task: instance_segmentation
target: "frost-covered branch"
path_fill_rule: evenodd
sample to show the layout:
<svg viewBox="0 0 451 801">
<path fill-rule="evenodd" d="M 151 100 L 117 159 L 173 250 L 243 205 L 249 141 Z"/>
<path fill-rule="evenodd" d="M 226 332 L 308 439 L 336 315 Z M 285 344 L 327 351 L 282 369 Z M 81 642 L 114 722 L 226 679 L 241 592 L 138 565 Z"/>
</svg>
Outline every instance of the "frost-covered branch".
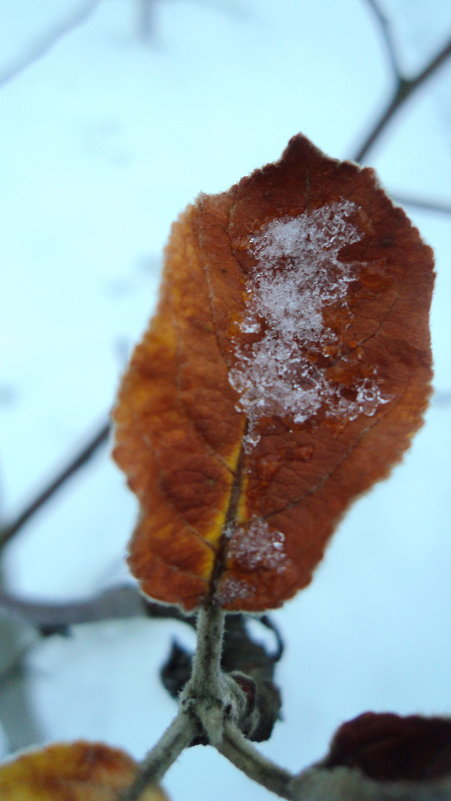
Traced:
<svg viewBox="0 0 451 801">
<path fill-rule="evenodd" d="M 87 19 L 101 1 L 102 0 L 87 0 L 74 11 L 63 21 L 58 24 L 30 47 L 27 53 L 19 57 L 2 71 L 0 71 L 0 88 L 6 85 L 44 56 L 65 36 L 70 33 Z"/>
</svg>

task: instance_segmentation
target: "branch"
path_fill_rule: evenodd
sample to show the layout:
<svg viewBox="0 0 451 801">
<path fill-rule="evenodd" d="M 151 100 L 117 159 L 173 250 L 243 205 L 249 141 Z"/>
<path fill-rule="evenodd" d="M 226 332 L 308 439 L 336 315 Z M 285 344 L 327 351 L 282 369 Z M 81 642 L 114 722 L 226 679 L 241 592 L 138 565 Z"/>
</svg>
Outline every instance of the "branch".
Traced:
<svg viewBox="0 0 451 801">
<path fill-rule="evenodd" d="M 50 634 L 63 631 L 74 625 L 113 619 L 117 620 L 143 616 L 151 618 L 175 619 L 192 626 L 193 618 L 183 614 L 175 607 L 164 606 L 150 601 L 141 595 L 136 587 L 129 585 L 121 585 L 109 589 L 91 598 L 82 601 L 70 603 L 47 603 L 28 601 L 0 590 L 0 607 L 20 617 L 46 634 Z"/>
<path fill-rule="evenodd" d="M 447 215 L 451 215 L 451 204 L 436 202 L 421 198 L 417 198 L 409 196 L 395 194 L 391 196 L 395 202 L 403 206 L 411 206 L 419 209 Z"/>
<path fill-rule="evenodd" d="M 225 614 L 221 608 L 210 604 L 208 607 L 199 609 L 197 628 L 197 645 L 194 657 L 191 679 L 192 689 L 195 694 L 204 694 L 208 688 L 217 695 L 220 690 L 221 676 L 221 659 L 224 631 Z"/>
<path fill-rule="evenodd" d="M 149 42 L 153 32 L 153 19 L 154 15 L 153 0 L 134 0 L 137 4 L 137 27 L 138 37 L 145 42 Z"/>
<path fill-rule="evenodd" d="M 213 603 L 209 603 L 198 611 L 197 644 L 193 660 L 191 677 L 180 696 L 181 708 L 199 723 L 201 737 L 200 741 L 216 745 L 222 741 L 225 722 L 231 720 L 236 723 L 241 722 L 247 712 L 247 698 L 235 680 L 221 671 L 221 661 L 225 616 L 224 611 Z"/>
<path fill-rule="evenodd" d="M 55 28 L 40 40 L 34 43 L 31 47 L 27 55 L 17 59 L 15 63 L 0 72 L 0 88 L 6 85 L 44 56 L 65 36 L 86 20 L 101 0 L 88 0 L 63 22 L 55 26 Z"/>
<path fill-rule="evenodd" d="M 146 602 L 133 586 L 121 586 L 109 590 L 85 601 L 70 603 L 39 603 L 23 600 L 0 590 L 0 607 L 24 619 L 35 627 L 46 631 L 66 629 L 72 625 L 89 622 L 96 622 L 109 619 L 124 619 L 145 614 Z"/>
<path fill-rule="evenodd" d="M 121 801 L 136 801 L 147 787 L 158 782 L 177 758 L 183 749 L 187 747 L 193 738 L 196 729 L 194 721 L 182 711 L 175 718 L 161 738 L 140 765 L 138 776 L 132 784 L 123 795 Z"/>
<path fill-rule="evenodd" d="M 138 776 L 122 797 L 122 801 L 137 801 L 141 794 L 149 785 L 158 781 L 175 760 L 181 751 L 193 742 L 199 741 L 195 735 L 206 736 L 206 742 L 215 741 L 222 736 L 224 709 L 233 706 L 233 700 L 228 692 L 220 666 L 224 621 L 224 611 L 212 603 L 198 611 L 197 644 L 191 677 L 180 697 L 180 712 L 163 736 L 140 765 Z M 240 688 L 231 680 L 237 695 L 242 694 Z"/>
<path fill-rule="evenodd" d="M 180 712 L 173 725 L 178 721 L 183 733 L 172 747 L 175 739 L 170 730 L 151 752 L 140 768 L 140 775 L 122 801 L 135 801 L 150 782 L 156 782 L 175 758 L 174 753 L 191 744 L 211 744 L 249 776 L 282 797 L 290 799 L 289 786 L 293 777 L 260 754 L 248 741 L 243 734 L 256 711 L 244 688 L 249 685 L 249 677 L 240 672 L 224 673 L 221 669 L 221 664 L 225 614 L 223 610 L 210 602 L 198 611 L 197 646 L 190 678 L 180 695 Z M 183 719 L 191 722 L 189 733 L 182 725 Z M 164 770 L 159 770 L 159 760 L 163 760 Z M 165 737 L 169 738 L 170 746 L 166 750 Z"/>
<path fill-rule="evenodd" d="M 394 73 L 396 77 L 396 83 L 391 98 L 379 116 L 374 125 L 353 157 L 355 161 L 361 162 L 365 157 L 397 111 L 402 107 L 411 94 L 415 91 L 443 65 L 451 55 L 451 37 L 420 72 L 412 78 L 408 78 L 400 72 L 399 65 L 387 21 L 380 11 L 375 0 L 367 0 L 377 17 L 382 28 L 387 48 Z"/>
<path fill-rule="evenodd" d="M 441 407 L 446 407 L 451 405 L 451 390 L 436 390 L 433 395 L 432 400 L 432 404 Z"/>
<path fill-rule="evenodd" d="M 391 66 L 394 75 L 397 81 L 401 80 L 402 75 L 402 71 L 400 67 L 396 46 L 389 21 L 380 8 L 376 0 L 365 0 L 374 14 L 380 27 L 383 39 Z"/>
<path fill-rule="evenodd" d="M 31 502 L 12 522 L 1 527 L 0 532 L 0 549 L 10 541 L 15 535 L 33 516 L 67 481 L 71 477 L 83 466 L 87 463 L 100 447 L 108 441 L 110 429 L 109 423 L 106 423 L 76 455 L 69 463 Z"/>
<path fill-rule="evenodd" d="M 235 725 L 228 723 L 225 727 L 223 742 L 217 746 L 217 750 L 250 778 L 272 792 L 283 798 L 292 799 L 291 784 L 293 777 L 289 772 L 275 764 L 263 755 L 247 740 Z"/>
</svg>

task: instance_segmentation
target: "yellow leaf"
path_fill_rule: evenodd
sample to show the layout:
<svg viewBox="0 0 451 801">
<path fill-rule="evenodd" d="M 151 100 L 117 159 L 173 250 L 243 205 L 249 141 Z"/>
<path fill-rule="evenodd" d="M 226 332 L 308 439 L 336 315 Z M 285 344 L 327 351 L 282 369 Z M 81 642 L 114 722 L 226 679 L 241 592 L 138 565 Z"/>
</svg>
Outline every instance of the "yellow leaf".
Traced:
<svg viewBox="0 0 451 801">
<path fill-rule="evenodd" d="M 98 743 L 79 742 L 68 744 L 55 744 L 42 749 L 23 753 L 15 759 L 0 766 L 0 801 L 120 801 L 121 795 L 133 780 L 138 767 L 132 758 L 121 750 Z M 168 801 L 167 797 L 159 787 L 153 786 L 141 794 L 140 801 Z"/>
</svg>

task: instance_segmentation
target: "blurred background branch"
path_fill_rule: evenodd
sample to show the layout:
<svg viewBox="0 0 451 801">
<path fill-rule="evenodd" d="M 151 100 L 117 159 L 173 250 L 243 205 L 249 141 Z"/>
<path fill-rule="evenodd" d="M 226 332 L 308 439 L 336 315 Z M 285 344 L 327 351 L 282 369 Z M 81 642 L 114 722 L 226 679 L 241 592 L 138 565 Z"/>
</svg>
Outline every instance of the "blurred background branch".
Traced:
<svg viewBox="0 0 451 801">
<path fill-rule="evenodd" d="M 111 427 L 108 422 L 103 424 L 85 445 L 70 459 L 66 465 L 43 489 L 17 516 L 14 520 L 0 526 L 0 549 L 4 547 L 34 516 L 38 511 L 42 509 L 65 484 L 71 478 L 77 474 L 90 460 L 101 447 L 107 444 Z"/>
<path fill-rule="evenodd" d="M 62 21 L 58 23 L 30 46 L 26 53 L 19 55 L 13 63 L 9 65 L 0 72 L 0 88 L 6 85 L 17 78 L 25 71 L 46 55 L 59 41 L 88 19 L 90 15 L 102 0 L 88 0 L 77 8 Z"/>
<path fill-rule="evenodd" d="M 410 97 L 417 90 L 443 66 L 451 55 L 451 36 L 447 39 L 442 47 L 436 52 L 425 66 L 413 77 L 407 77 L 401 69 L 395 43 L 391 31 L 390 23 L 380 9 L 375 0 L 366 0 L 368 5 L 372 10 L 380 27 L 395 81 L 391 96 L 355 153 L 353 159 L 358 162 L 364 161 L 392 119 Z"/>
</svg>

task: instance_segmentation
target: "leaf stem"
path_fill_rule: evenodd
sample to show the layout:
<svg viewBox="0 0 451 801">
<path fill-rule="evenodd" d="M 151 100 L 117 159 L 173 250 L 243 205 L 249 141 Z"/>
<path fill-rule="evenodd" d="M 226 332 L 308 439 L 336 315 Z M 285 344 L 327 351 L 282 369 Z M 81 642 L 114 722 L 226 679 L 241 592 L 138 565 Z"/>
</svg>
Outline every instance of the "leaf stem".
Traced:
<svg viewBox="0 0 451 801">
<path fill-rule="evenodd" d="M 197 626 L 197 645 L 193 660 L 192 674 L 190 679 L 193 691 L 197 694 L 204 694 L 207 687 L 210 692 L 218 694 L 221 688 L 221 659 L 224 631 L 225 614 L 221 608 L 210 603 L 207 607 L 203 607 L 198 611 Z"/>
<path fill-rule="evenodd" d="M 234 679 L 221 671 L 221 660 L 224 632 L 225 612 L 213 602 L 209 602 L 199 610 L 197 626 L 197 645 L 193 660 L 191 677 L 180 696 L 181 707 L 198 722 L 200 732 L 206 742 L 216 746 L 221 742 L 225 721 L 232 720 L 236 723 L 242 719 L 247 707 L 245 695 Z"/>
</svg>

